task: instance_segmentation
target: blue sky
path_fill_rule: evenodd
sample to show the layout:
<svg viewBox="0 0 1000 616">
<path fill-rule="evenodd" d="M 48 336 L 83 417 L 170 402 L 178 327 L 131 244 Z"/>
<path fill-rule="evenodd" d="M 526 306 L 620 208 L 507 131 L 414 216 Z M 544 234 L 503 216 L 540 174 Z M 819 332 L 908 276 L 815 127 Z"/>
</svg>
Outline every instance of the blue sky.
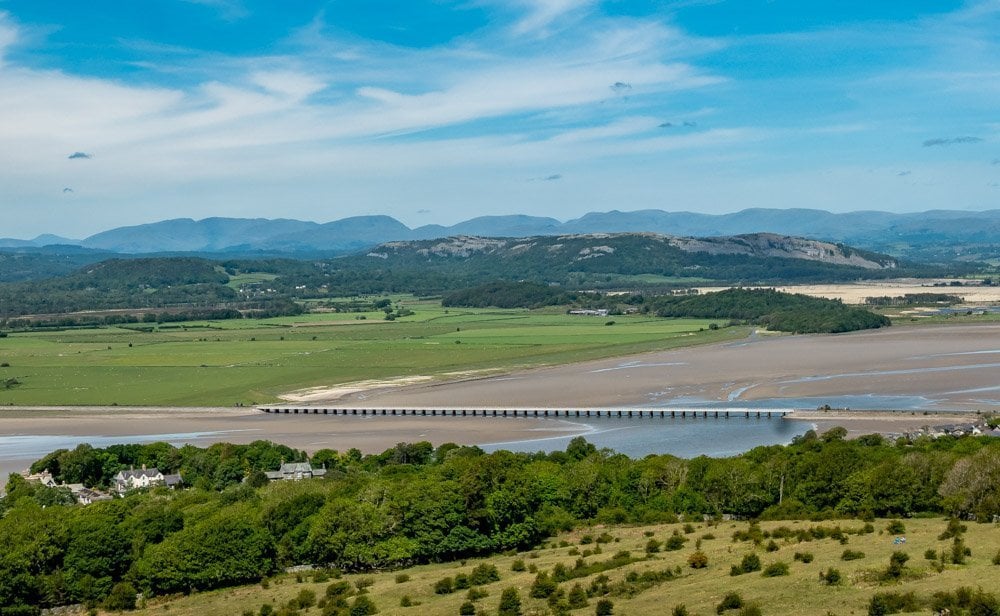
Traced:
<svg viewBox="0 0 1000 616">
<path fill-rule="evenodd" d="M 808 207 L 840 211 L 863 210 L 990 209 L 1000 207 L 1000 0 L 879 2 L 844 0 L 339 0 L 328 1 L 170 0 L 63 2 L 0 0 L 0 204 L 5 214 L 1 237 L 31 237 L 44 231 L 79 238 L 111 227 L 177 217 L 281 217 L 325 221 L 361 214 L 389 214 L 412 226 L 431 223 L 449 224 L 478 215 L 521 213 L 569 219 L 591 211 L 657 209 L 724 213 L 751 207 Z"/>
</svg>

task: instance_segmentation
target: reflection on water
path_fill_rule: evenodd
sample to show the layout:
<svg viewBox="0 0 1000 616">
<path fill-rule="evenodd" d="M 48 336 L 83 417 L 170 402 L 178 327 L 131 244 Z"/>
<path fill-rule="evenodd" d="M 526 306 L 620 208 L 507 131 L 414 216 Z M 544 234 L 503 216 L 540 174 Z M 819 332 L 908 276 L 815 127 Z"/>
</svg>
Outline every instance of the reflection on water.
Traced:
<svg viewBox="0 0 1000 616">
<path fill-rule="evenodd" d="M 937 405 L 938 401 L 922 396 L 910 396 L 863 394 L 808 397 L 789 397 L 752 400 L 717 401 L 693 397 L 680 397 L 670 400 L 669 406 L 681 406 L 703 408 L 731 408 L 735 401 L 741 407 L 755 409 L 797 409 L 806 410 L 815 409 L 825 405 L 840 409 L 886 410 L 903 410 L 907 411 L 924 410 L 940 410 Z"/>
<path fill-rule="evenodd" d="M 713 418 L 588 418 L 586 422 L 553 420 L 553 428 L 558 425 L 578 427 L 589 442 L 600 448 L 609 448 L 632 457 L 642 457 L 649 454 L 668 454 L 688 458 L 700 455 L 717 456 L 729 456 L 741 453 L 762 445 L 786 444 L 809 428 L 808 424 L 777 418 L 749 418 L 743 417 Z M 482 447 L 489 452 L 504 449 L 527 452 L 564 450 L 572 438 L 579 434 L 544 437 L 540 431 L 540 439 L 495 443 Z"/>
</svg>

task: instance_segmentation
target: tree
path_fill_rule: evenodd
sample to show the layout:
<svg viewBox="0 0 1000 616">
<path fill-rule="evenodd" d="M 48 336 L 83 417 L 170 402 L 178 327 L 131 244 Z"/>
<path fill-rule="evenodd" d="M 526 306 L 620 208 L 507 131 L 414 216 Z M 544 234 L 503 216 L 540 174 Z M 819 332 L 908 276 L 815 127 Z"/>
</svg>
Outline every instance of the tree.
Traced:
<svg viewBox="0 0 1000 616">
<path fill-rule="evenodd" d="M 501 595 L 498 611 L 498 616 L 521 616 L 521 600 L 517 589 L 513 587 L 509 587 L 504 589 Z"/>
<path fill-rule="evenodd" d="M 597 602 L 595 612 L 596 616 L 612 616 L 613 612 L 614 605 L 612 601 L 605 598 L 601 599 Z"/>
</svg>

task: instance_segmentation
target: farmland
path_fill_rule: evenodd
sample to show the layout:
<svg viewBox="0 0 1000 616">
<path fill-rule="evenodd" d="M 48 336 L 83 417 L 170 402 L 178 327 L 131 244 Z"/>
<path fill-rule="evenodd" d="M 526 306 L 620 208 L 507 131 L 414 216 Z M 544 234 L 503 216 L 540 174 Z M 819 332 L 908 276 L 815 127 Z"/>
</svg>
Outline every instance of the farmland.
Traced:
<svg viewBox="0 0 1000 616">
<path fill-rule="evenodd" d="M 494 372 L 736 339 L 747 335 L 746 327 L 708 329 L 715 319 L 661 319 L 640 316 L 590 317 L 568 315 L 558 310 L 443 309 L 437 301 L 396 296 L 395 303 L 414 313 L 388 322 L 382 312 L 354 313 L 315 313 L 279 318 L 189 322 L 181 324 L 137 324 L 87 329 L 48 330 L 12 333 L 0 341 L 0 381 L 14 380 L 19 383 L 0 391 L 0 405 L 123 405 L 222 406 L 270 402 L 289 390 L 384 378 Z"/>
<path fill-rule="evenodd" d="M 755 542 L 734 540 L 734 533 L 752 531 L 748 522 L 732 522 L 586 528 L 556 537 L 537 550 L 488 558 L 420 566 L 398 571 L 344 576 L 349 583 L 371 584 L 367 590 L 381 614 L 454 615 L 468 598 L 466 589 L 447 594 L 435 593 L 434 584 L 444 578 L 467 574 L 484 561 L 497 567 L 501 581 L 479 587 L 488 594 L 475 602 L 478 609 L 495 615 L 503 588 L 518 588 L 524 614 L 554 613 L 545 599 L 529 597 L 536 574 L 529 569 L 551 572 L 560 564 L 572 573 L 580 557 L 588 564 L 609 562 L 615 554 L 625 550 L 636 560 L 602 572 L 608 577 L 615 614 L 666 614 L 682 603 L 691 615 L 713 615 L 725 594 L 737 592 L 745 603 L 759 605 L 762 614 L 866 614 L 872 597 L 876 592 L 914 593 L 917 599 L 928 602 L 919 613 L 928 613 L 932 593 L 965 587 L 994 593 L 999 567 L 991 562 L 1000 547 L 1000 535 L 994 525 L 969 523 L 964 540 L 973 553 L 963 565 L 945 564 L 939 572 L 937 562 L 925 559 L 925 551 L 949 552 L 953 541 L 938 538 L 947 526 L 944 519 L 905 519 L 904 533 L 889 533 L 887 520 L 872 521 L 873 533 L 856 534 L 866 523 L 855 520 L 818 522 L 798 521 L 760 523 L 760 532 L 779 536 Z M 313 573 L 280 575 L 262 584 L 152 601 L 138 614 L 171 614 L 176 615 L 257 613 L 264 603 L 280 608 L 307 590 L 322 598 L 330 581 L 314 582 Z M 749 553 L 756 553 L 764 568 L 779 561 L 788 565 L 788 575 L 765 577 L 760 570 L 731 577 L 729 569 Z M 899 579 L 880 580 L 894 551 L 903 551 L 910 557 Z M 652 538 L 663 544 L 676 532 L 686 539 L 681 550 L 644 553 Z M 679 577 L 647 585 L 627 581 L 650 571 L 659 572 L 667 570 L 680 572 Z M 802 540 L 794 535 L 820 527 L 844 529 L 844 539 L 830 537 Z M 559 584 L 567 594 L 576 582 L 586 590 L 600 573 L 590 574 Z M 693 570 L 687 563 L 697 544 L 708 559 L 707 567 Z M 828 585 L 818 575 L 832 568 L 839 570 L 841 583 Z M 566 613 L 593 614 L 597 596 L 588 599 L 589 606 Z M 846 549 L 862 555 L 854 560 L 842 560 Z M 604 534 L 610 542 L 602 545 L 588 541 Z M 518 560 L 528 566 L 528 571 L 511 571 Z M 400 607 L 405 595 L 417 607 Z M 315 607 L 297 613 L 318 614 L 323 611 Z M 906 544 L 896 544 L 896 536 L 905 536 Z M 803 562 L 802 554 L 808 554 L 812 562 Z"/>
</svg>

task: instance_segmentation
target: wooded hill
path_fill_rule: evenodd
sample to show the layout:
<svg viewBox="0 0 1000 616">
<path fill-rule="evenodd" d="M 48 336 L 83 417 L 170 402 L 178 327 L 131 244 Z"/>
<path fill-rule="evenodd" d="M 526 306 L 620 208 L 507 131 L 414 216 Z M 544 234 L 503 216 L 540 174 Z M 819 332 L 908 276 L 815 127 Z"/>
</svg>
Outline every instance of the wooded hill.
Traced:
<svg viewBox="0 0 1000 616">
<path fill-rule="evenodd" d="M 65 489 L 41 487 L 12 475 L 0 507 L 0 607 L 5 613 L 38 614 L 38 608 L 79 602 L 94 605 L 142 592 L 147 596 L 189 592 L 255 582 L 288 566 L 313 563 L 349 571 L 370 571 L 530 548 L 555 533 L 590 523 L 650 523 L 674 521 L 679 514 L 777 519 L 825 519 L 849 517 L 944 514 L 987 520 L 1000 513 L 1000 498 L 995 488 L 1000 472 L 1000 440 L 984 436 L 888 442 L 874 435 L 847 442 L 842 427 L 819 436 L 811 431 L 788 446 L 759 447 L 737 457 L 680 459 L 669 455 L 651 455 L 638 460 L 594 447 L 579 437 L 564 452 L 527 454 L 448 445 L 402 444 L 375 456 L 320 450 L 312 459 L 329 469 L 324 479 L 268 484 L 262 472 L 301 455 L 273 443 L 174 448 L 164 443 L 57 451 L 36 464 L 64 480 L 102 486 L 120 468 L 146 463 L 164 472 L 179 472 L 191 488 L 176 492 L 161 488 L 83 507 L 67 504 Z"/>
</svg>

